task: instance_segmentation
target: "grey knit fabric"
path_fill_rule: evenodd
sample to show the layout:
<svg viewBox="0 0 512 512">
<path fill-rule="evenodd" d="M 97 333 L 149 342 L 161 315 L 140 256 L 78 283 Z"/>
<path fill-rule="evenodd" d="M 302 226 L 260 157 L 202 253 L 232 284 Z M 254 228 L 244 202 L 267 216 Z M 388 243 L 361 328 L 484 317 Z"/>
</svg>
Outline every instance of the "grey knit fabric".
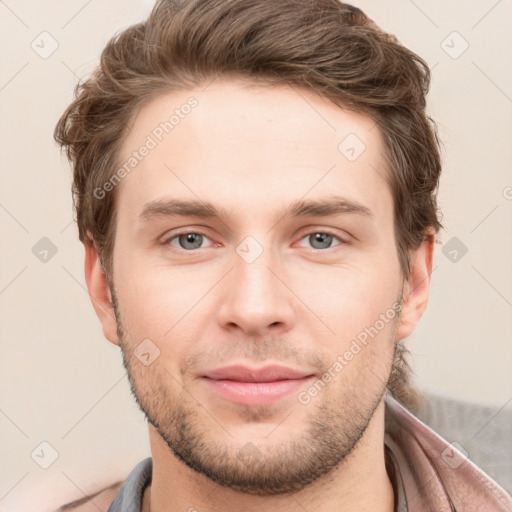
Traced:
<svg viewBox="0 0 512 512">
<path fill-rule="evenodd" d="M 425 393 L 424 407 L 415 415 L 449 442 L 457 442 L 467 453 L 469 458 L 512 495 L 512 399 L 500 407 L 485 406 Z"/>
</svg>

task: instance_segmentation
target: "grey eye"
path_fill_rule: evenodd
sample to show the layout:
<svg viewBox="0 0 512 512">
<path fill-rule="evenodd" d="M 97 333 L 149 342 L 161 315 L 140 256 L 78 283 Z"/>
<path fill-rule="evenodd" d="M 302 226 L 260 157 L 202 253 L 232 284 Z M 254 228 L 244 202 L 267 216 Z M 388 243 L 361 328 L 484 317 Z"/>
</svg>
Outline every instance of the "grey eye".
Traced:
<svg viewBox="0 0 512 512">
<path fill-rule="evenodd" d="M 309 236 L 309 240 L 313 248 L 318 249 L 325 249 L 330 247 L 332 243 L 334 237 L 326 233 L 322 233 L 317 233 L 311 234 L 307 236 Z"/>
<path fill-rule="evenodd" d="M 202 246 L 203 239 L 203 235 L 196 233 L 188 233 L 182 234 L 177 236 L 178 241 L 181 248 L 188 250 L 196 249 Z"/>
</svg>

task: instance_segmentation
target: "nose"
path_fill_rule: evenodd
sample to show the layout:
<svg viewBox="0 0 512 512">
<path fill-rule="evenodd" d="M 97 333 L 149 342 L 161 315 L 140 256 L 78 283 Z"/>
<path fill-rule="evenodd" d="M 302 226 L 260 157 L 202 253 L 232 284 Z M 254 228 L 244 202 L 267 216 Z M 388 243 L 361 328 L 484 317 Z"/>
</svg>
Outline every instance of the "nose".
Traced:
<svg viewBox="0 0 512 512">
<path fill-rule="evenodd" d="M 293 294 L 287 286 L 286 272 L 282 270 L 283 266 L 279 264 L 279 259 L 272 256 L 271 249 L 265 248 L 256 260 L 251 262 L 238 254 L 234 254 L 234 268 L 228 275 L 223 285 L 225 291 L 221 295 L 222 303 L 218 311 L 218 318 L 222 328 L 233 329 L 239 328 L 248 336 L 261 336 L 285 332 L 292 328 L 295 317 L 295 311 L 293 305 Z"/>
</svg>

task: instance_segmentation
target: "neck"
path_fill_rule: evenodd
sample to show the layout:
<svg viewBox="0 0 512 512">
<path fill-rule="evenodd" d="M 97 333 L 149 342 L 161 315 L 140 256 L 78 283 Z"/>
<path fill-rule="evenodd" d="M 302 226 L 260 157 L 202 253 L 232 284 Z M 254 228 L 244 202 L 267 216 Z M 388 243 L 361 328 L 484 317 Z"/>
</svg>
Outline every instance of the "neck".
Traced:
<svg viewBox="0 0 512 512">
<path fill-rule="evenodd" d="M 264 496 L 247 494 L 222 486 L 195 472 L 174 456 L 156 430 L 150 425 L 150 439 L 153 462 L 152 484 L 145 491 L 142 512 L 170 512 L 178 510 L 209 512 L 219 512 L 229 510 L 243 510 L 249 512 L 258 512 L 262 510 L 281 512 L 299 511 L 322 512 L 371 510 L 377 512 L 394 512 L 394 497 L 392 484 L 386 471 L 384 443 L 384 400 L 377 409 L 363 436 L 350 454 L 326 476 L 319 479 L 303 489 L 292 494 Z"/>
</svg>

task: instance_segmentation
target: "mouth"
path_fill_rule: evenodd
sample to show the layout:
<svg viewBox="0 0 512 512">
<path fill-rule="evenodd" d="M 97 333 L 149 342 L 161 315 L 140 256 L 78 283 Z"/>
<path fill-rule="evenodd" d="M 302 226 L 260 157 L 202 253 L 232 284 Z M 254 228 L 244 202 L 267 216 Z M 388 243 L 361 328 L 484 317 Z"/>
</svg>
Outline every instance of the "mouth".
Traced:
<svg viewBox="0 0 512 512">
<path fill-rule="evenodd" d="M 265 405 L 273 403 L 297 391 L 315 378 L 311 373 L 298 371 L 287 367 L 273 365 L 257 369 L 240 366 L 232 366 L 210 371 L 200 379 L 208 388 L 219 396 L 229 401 L 243 405 Z"/>
</svg>

